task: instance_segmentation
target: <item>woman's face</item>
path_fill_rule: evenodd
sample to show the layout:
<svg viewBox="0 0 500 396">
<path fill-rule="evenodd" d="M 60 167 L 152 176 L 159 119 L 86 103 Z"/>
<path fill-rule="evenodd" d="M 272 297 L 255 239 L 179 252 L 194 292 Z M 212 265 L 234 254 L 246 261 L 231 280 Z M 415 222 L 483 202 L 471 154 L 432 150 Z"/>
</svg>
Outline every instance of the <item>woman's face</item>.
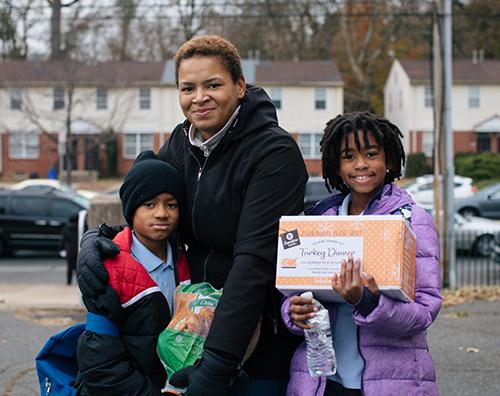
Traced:
<svg viewBox="0 0 500 396">
<path fill-rule="evenodd" d="M 179 102 L 184 115 L 202 134 L 206 140 L 219 131 L 227 122 L 239 104 L 244 95 L 246 87 L 243 76 L 235 83 L 232 79 L 230 74 L 216 57 L 202 56 L 195 56 L 190 58 L 182 60 L 179 66 L 178 75 Z"/>
</svg>

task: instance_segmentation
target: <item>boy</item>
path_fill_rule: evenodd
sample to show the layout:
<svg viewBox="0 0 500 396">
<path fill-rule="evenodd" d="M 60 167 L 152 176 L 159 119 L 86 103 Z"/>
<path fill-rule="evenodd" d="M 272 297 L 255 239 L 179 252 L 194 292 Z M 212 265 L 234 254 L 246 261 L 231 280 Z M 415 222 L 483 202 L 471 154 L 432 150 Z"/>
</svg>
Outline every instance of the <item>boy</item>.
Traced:
<svg viewBox="0 0 500 396">
<path fill-rule="evenodd" d="M 109 284 L 118 294 L 123 311 L 118 324 L 103 317 L 97 319 L 109 322 L 108 334 L 99 334 L 86 330 L 79 339 L 77 353 L 79 372 L 76 384 L 78 395 L 159 395 L 166 378 L 165 370 L 156 353 L 157 336 L 165 329 L 172 316 L 174 290 L 178 283 L 189 282 L 189 273 L 183 253 L 173 234 L 179 221 L 183 196 L 183 185 L 180 176 L 172 166 L 158 159 L 151 150 L 140 153 L 127 175 L 120 189 L 123 213 L 128 225 L 113 240 L 120 250 L 118 255 L 104 261 L 104 265 L 109 274 Z M 88 322 L 98 316 L 89 313 Z"/>
</svg>

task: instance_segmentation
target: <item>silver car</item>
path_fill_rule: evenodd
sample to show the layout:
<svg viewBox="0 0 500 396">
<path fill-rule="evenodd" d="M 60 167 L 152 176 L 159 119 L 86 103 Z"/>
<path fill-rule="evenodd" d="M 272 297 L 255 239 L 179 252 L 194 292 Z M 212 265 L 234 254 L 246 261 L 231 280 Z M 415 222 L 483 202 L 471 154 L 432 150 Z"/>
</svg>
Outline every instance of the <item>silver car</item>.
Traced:
<svg viewBox="0 0 500 396">
<path fill-rule="evenodd" d="M 454 227 L 456 246 L 457 250 L 469 251 L 473 254 L 484 257 L 490 256 L 492 254 L 495 242 L 494 243 L 495 236 L 500 234 L 500 222 L 488 219 L 473 216 L 469 217 L 465 217 L 457 213 L 455 216 L 455 229 Z"/>
<path fill-rule="evenodd" d="M 473 216 L 486 217 L 491 218 L 500 219 L 500 182 L 480 190 L 473 196 L 465 199 L 460 199 L 456 201 L 456 210 L 466 217 Z"/>
</svg>

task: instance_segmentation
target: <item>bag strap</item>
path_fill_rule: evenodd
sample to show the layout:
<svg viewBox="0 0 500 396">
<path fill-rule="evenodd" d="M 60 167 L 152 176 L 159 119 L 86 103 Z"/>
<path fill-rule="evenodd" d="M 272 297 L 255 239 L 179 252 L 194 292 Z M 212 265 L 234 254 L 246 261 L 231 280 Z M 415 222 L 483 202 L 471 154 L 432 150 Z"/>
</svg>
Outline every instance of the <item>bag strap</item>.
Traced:
<svg viewBox="0 0 500 396">
<path fill-rule="evenodd" d="M 87 320 L 85 330 L 93 332 L 99 334 L 104 334 L 116 337 L 120 336 L 119 329 L 117 325 L 109 319 L 101 315 L 96 314 L 89 312 L 87 314 Z"/>
</svg>

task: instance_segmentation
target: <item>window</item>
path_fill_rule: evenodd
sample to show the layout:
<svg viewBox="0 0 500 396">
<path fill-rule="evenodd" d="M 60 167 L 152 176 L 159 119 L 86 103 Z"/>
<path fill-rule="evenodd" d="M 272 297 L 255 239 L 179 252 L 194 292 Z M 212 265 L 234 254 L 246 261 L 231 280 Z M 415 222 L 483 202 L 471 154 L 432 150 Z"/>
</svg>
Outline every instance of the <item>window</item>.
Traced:
<svg viewBox="0 0 500 396">
<path fill-rule="evenodd" d="M 321 158 L 320 147 L 319 143 L 320 143 L 322 137 L 322 133 L 303 133 L 299 135 L 298 140 L 298 144 L 301 151 L 305 159 L 306 158 L 312 159 L 317 158 Z"/>
<path fill-rule="evenodd" d="M 128 159 L 135 159 L 140 152 L 145 150 L 152 149 L 152 134 L 148 133 L 125 133 L 124 136 L 124 157 Z"/>
<path fill-rule="evenodd" d="M 34 159 L 38 158 L 39 144 L 38 134 L 35 132 L 30 132 L 18 131 L 16 132 L 11 132 L 9 135 L 9 157 L 13 159 Z"/>
<path fill-rule="evenodd" d="M 392 97 L 392 93 L 390 92 L 389 91 L 388 98 L 388 111 L 391 112 L 393 111 Z"/>
<path fill-rule="evenodd" d="M 315 109 L 318 110 L 326 109 L 326 89 L 324 88 L 316 88 L 315 91 Z"/>
<path fill-rule="evenodd" d="M 427 108 L 432 108 L 434 105 L 434 100 L 433 91 L 431 86 L 425 86 L 424 91 L 424 107 Z"/>
<path fill-rule="evenodd" d="M 18 89 L 14 89 L 10 90 L 10 109 L 13 110 L 20 110 L 22 105 L 22 91 Z"/>
<path fill-rule="evenodd" d="M 433 152 L 434 134 L 431 130 L 431 132 L 423 132 L 422 141 L 422 152 L 428 157 L 433 157 Z"/>
<path fill-rule="evenodd" d="M 47 216 L 47 209 L 49 201 L 48 198 L 42 197 L 16 197 L 15 199 L 11 199 L 11 212 L 13 215 L 26 216 L 36 216 L 45 219 Z"/>
<path fill-rule="evenodd" d="M 78 205 L 71 201 L 62 199 L 51 199 L 50 217 L 62 218 L 67 219 L 71 214 L 79 212 L 82 209 Z"/>
<path fill-rule="evenodd" d="M 282 105 L 282 89 L 278 87 L 276 87 L 270 89 L 269 95 L 274 105 L 277 110 L 281 109 Z"/>
<path fill-rule="evenodd" d="M 468 93 L 468 107 L 471 108 L 479 108 L 480 106 L 480 91 L 478 86 L 469 86 Z"/>
<path fill-rule="evenodd" d="M 491 143 L 490 134 L 488 133 L 478 133 L 477 136 L 477 140 L 476 144 L 477 150 L 478 153 L 489 152 L 491 151 Z"/>
<path fill-rule="evenodd" d="M 149 88 L 140 88 L 139 97 L 139 108 L 142 110 L 151 109 L 151 89 Z"/>
<path fill-rule="evenodd" d="M 99 110 L 103 110 L 107 109 L 108 92 L 107 89 L 103 88 L 97 88 L 96 91 L 96 108 Z"/>
<path fill-rule="evenodd" d="M 65 106 L 65 93 L 64 88 L 60 87 L 54 87 L 53 94 L 53 109 L 56 110 L 63 109 Z"/>
</svg>

